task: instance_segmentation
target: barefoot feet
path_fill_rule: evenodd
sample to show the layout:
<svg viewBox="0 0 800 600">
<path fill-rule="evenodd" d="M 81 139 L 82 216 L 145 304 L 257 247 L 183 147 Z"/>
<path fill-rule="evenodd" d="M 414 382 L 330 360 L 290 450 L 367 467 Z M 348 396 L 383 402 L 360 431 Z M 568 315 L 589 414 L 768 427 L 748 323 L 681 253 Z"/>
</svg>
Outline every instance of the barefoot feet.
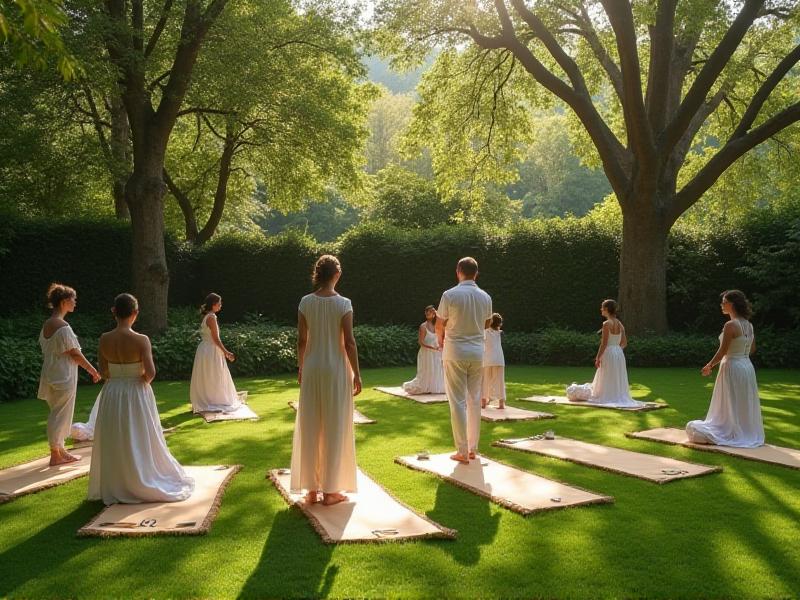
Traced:
<svg viewBox="0 0 800 600">
<path fill-rule="evenodd" d="M 450 459 L 460 463 L 463 464 L 467 464 L 469 463 L 469 459 L 464 455 L 459 453 L 455 453 L 449 457 Z"/>
<path fill-rule="evenodd" d="M 348 496 L 337 492 L 332 493 L 323 493 L 323 499 L 322 504 L 328 506 L 340 503 L 348 500 Z"/>
<path fill-rule="evenodd" d="M 63 449 L 51 449 L 49 465 L 52 466 L 57 466 L 62 464 L 66 464 L 79 461 L 82 457 L 71 454 L 62 448 Z"/>
<path fill-rule="evenodd" d="M 305 503 L 310 504 L 314 504 L 318 502 L 319 501 L 318 496 L 318 492 L 316 491 L 308 491 L 305 497 Z"/>
</svg>

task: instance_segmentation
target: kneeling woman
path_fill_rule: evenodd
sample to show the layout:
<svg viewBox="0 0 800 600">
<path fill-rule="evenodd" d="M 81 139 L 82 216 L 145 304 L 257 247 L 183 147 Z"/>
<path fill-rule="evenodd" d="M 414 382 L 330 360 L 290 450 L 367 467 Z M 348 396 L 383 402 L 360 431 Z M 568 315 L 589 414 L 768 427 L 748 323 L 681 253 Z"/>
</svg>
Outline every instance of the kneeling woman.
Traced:
<svg viewBox="0 0 800 600">
<path fill-rule="evenodd" d="M 102 500 L 105 504 L 179 501 L 188 498 L 194 490 L 194 482 L 170 453 L 164 439 L 153 391 L 150 384 L 156 374 L 149 338 L 132 330 L 132 326 L 138 315 L 138 302 L 131 294 L 121 294 L 116 297 L 113 310 L 117 325 L 115 329 L 101 336 L 98 351 L 101 370 L 107 381 L 99 396 L 92 457 L 89 479 L 89 500 Z"/>
<path fill-rule="evenodd" d="M 753 328 L 749 320 L 752 311 L 746 296 L 740 290 L 728 290 L 721 295 L 721 311 L 729 317 L 720 336 L 720 345 L 716 354 L 702 369 L 702 376 L 709 376 L 715 365 L 719 364 L 719 369 L 715 383 L 710 406 L 705 420 L 696 420 L 688 423 L 685 430 L 691 442 L 749 448 L 762 446 L 765 440 L 756 376 L 750 357 L 755 350 L 755 342 Z"/>
</svg>

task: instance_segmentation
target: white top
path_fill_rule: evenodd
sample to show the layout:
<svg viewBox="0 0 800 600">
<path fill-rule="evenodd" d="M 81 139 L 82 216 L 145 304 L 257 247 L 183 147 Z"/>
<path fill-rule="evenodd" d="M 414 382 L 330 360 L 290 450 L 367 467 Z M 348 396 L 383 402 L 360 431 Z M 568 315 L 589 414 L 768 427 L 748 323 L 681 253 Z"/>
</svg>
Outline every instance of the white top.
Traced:
<svg viewBox="0 0 800 600">
<path fill-rule="evenodd" d="M 483 367 L 496 366 L 505 366 L 504 354 L 501 341 L 503 332 L 492 328 L 488 328 L 484 330 L 485 332 L 485 339 L 483 363 Z"/>
<path fill-rule="evenodd" d="M 39 337 L 39 342 L 43 356 L 43 361 L 38 392 L 38 398 L 45 400 L 51 400 L 52 390 L 65 390 L 73 388 L 77 383 L 77 364 L 67 352 L 73 349 L 81 349 L 77 338 L 70 326 L 66 325 L 56 330 L 49 338 L 45 338 L 42 330 Z"/>
<path fill-rule="evenodd" d="M 484 334 L 485 324 L 492 316 L 492 298 L 472 280 L 465 280 L 454 287 L 444 292 L 439 304 L 437 311 L 440 317 L 447 320 L 445 328 L 445 342 L 443 352 L 443 360 L 467 360 L 482 361 L 484 350 Z"/>
</svg>

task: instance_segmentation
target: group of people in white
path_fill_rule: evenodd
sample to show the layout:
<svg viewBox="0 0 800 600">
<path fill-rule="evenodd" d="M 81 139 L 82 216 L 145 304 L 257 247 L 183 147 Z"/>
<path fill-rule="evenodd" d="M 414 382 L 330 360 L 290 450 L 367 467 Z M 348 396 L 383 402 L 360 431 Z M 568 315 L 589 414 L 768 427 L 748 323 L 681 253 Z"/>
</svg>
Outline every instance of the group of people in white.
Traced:
<svg viewBox="0 0 800 600">
<path fill-rule="evenodd" d="M 38 396 L 50 405 L 47 427 L 51 466 L 81 460 L 66 450 L 65 439 L 70 436 L 93 440 L 88 497 L 108 503 L 178 502 L 191 496 L 195 484 L 167 448 L 151 386 L 156 370 L 149 338 L 132 330 L 140 310 L 136 298 L 127 293 L 116 296 L 112 310 L 117 326 L 100 337 L 97 369 L 83 356 L 77 337 L 65 319 L 78 304 L 75 289 L 54 283 L 47 292 L 51 312 L 38 337 L 44 358 Z M 300 393 L 292 446 L 290 491 L 304 495 L 305 502 L 331 505 L 347 500 L 346 493 L 357 493 L 356 458 L 353 424 L 353 399 L 362 389 L 351 301 L 335 291 L 343 270 L 337 257 L 325 254 L 316 261 L 312 278 L 314 291 L 301 299 L 298 309 L 298 352 Z M 481 409 L 494 399 L 505 409 L 504 358 L 502 348 L 502 317 L 492 310 L 492 298 L 477 285 L 478 262 L 469 256 L 457 261 L 457 285 L 444 292 L 438 306 L 425 307 L 425 322 L 420 325 L 416 378 L 402 385 L 409 394 L 445 393 L 449 403 L 455 451 L 450 458 L 466 465 L 478 454 Z M 750 305 L 742 292 L 730 289 L 721 295 L 721 310 L 730 317 L 722 332 L 718 351 L 701 372 L 707 377 L 716 365 L 720 366 L 706 420 L 690 421 L 685 428 L 691 442 L 751 448 L 765 443 L 755 371 L 749 357 L 755 348 Z M 235 411 L 245 399 L 237 392 L 226 363 L 235 359 L 221 341 L 216 313 L 222 308 L 222 297 L 210 293 L 203 305 L 199 344 L 191 377 L 190 400 L 194 412 Z M 629 408 L 638 404 L 630 395 L 624 353 L 627 339 L 613 300 L 605 300 L 600 308 L 605 319 L 595 363 L 596 374 L 591 384 L 569 386 L 574 400 Z M 72 424 L 76 394 L 78 366 L 86 370 L 95 382 L 106 380 L 86 424 Z"/>
</svg>

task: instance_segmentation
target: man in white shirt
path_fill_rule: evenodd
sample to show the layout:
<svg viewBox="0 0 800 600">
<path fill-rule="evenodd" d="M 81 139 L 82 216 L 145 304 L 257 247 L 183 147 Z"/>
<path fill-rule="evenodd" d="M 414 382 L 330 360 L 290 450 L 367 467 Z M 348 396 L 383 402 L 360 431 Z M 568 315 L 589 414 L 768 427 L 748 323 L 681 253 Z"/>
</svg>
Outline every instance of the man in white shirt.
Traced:
<svg viewBox="0 0 800 600">
<path fill-rule="evenodd" d="M 436 332 L 443 350 L 443 359 L 446 394 L 450 405 L 451 421 L 456 451 L 450 458 L 461 463 L 467 463 L 476 456 L 480 433 L 480 407 L 482 364 L 484 349 L 484 330 L 492 315 L 492 301 L 489 295 L 478 287 L 475 282 L 478 275 L 478 262 L 469 256 L 458 261 L 456 272 L 459 284 L 444 292 L 437 310 Z"/>
</svg>

